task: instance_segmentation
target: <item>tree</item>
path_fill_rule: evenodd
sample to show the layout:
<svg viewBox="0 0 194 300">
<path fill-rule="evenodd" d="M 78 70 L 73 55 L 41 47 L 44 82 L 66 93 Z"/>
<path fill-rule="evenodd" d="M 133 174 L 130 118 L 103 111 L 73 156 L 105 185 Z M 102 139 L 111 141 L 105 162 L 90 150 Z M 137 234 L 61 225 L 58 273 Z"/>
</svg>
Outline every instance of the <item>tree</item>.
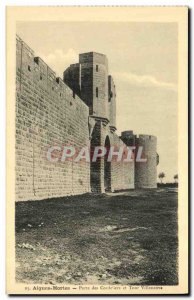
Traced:
<svg viewBox="0 0 194 300">
<path fill-rule="evenodd" d="M 162 183 L 164 176 L 165 178 L 165 173 L 164 172 L 160 172 L 158 176 L 158 177 L 161 181 L 161 183 Z"/>
<path fill-rule="evenodd" d="M 174 175 L 175 184 L 176 182 L 177 184 L 178 178 L 178 174 Z"/>
</svg>

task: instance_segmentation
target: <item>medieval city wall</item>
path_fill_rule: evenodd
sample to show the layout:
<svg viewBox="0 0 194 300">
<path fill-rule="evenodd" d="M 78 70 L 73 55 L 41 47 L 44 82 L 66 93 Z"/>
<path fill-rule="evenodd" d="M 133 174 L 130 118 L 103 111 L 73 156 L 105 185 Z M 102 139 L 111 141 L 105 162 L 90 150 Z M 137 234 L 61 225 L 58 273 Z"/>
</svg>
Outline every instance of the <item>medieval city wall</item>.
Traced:
<svg viewBox="0 0 194 300">
<path fill-rule="evenodd" d="M 126 162 L 122 159 L 120 162 L 116 162 L 116 160 L 113 160 L 112 165 L 112 180 L 113 188 L 116 192 L 116 190 L 129 189 L 134 189 L 134 179 L 135 173 L 134 175 L 135 169 L 135 162 L 133 161 Z M 116 147 L 118 149 L 122 147 L 124 147 L 125 150 L 126 148 L 126 146 L 122 141 L 117 134 L 113 133 L 113 143 Z"/>
<path fill-rule="evenodd" d="M 112 79 L 109 75 L 109 87 L 108 83 L 108 77 L 100 73 L 105 69 L 97 58 L 94 65 L 96 69 L 91 66 L 92 74 L 85 72 L 86 77 L 80 79 L 79 64 L 71 65 L 73 69 L 77 68 L 72 80 L 76 86 L 70 87 L 50 69 L 41 58 L 35 56 L 33 51 L 17 36 L 16 71 L 16 117 L 15 121 L 16 129 L 15 149 L 16 167 L 16 201 L 36 200 L 80 194 L 91 192 L 100 192 L 139 188 L 156 188 L 156 170 L 157 156 L 156 149 L 157 139 L 152 136 L 140 135 L 137 139 L 130 130 L 122 134 L 121 138 L 116 134 L 115 129 L 116 122 L 115 117 L 115 87 Z M 95 163 L 91 163 L 84 160 L 77 162 L 71 159 L 67 161 L 61 161 L 63 146 L 73 146 L 76 150 L 75 157 L 83 147 L 91 148 L 98 146 L 114 147 L 115 150 L 135 144 L 144 147 L 144 153 L 148 160 L 147 164 L 141 164 L 134 161 L 130 162 L 118 161 L 115 156 L 108 165 L 106 158 L 101 158 Z M 86 87 L 93 92 L 96 85 L 98 87 L 99 99 L 95 99 L 95 95 L 91 95 L 95 103 L 102 104 L 102 110 L 105 101 L 110 106 L 108 116 L 105 108 L 101 117 L 101 110 L 92 115 L 86 100 L 90 100 Z M 85 86 L 87 99 L 82 99 L 79 87 L 80 80 L 85 81 Z M 48 149 L 54 146 L 59 147 L 57 152 L 53 150 L 50 162 L 48 155 Z M 101 82 L 105 76 L 107 79 L 104 87 Z M 90 88 L 91 79 L 95 86 Z M 105 89 L 108 95 L 102 94 Z M 88 82 L 88 76 L 93 76 Z M 82 55 L 82 59 L 88 57 L 86 56 Z M 111 116 L 110 120 L 105 118 Z"/>
<path fill-rule="evenodd" d="M 34 52 L 19 38 L 17 38 L 17 54 L 16 65 L 17 69 L 16 78 L 17 87 L 16 94 L 16 153 L 16 201 L 21 200 L 31 200 L 40 199 L 85 193 L 90 191 L 90 168 L 89 163 L 85 162 L 77 163 L 71 161 L 60 163 L 54 163 L 47 160 L 47 149 L 52 146 L 73 145 L 78 150 L 87 145 L 89 141 L 88 122 L 89 108 L 77 95 L 73 95 L 72 91 L 60 78 L 56 78 L 55 73 L 39 58 L 34 58 Z"/>
</svg>

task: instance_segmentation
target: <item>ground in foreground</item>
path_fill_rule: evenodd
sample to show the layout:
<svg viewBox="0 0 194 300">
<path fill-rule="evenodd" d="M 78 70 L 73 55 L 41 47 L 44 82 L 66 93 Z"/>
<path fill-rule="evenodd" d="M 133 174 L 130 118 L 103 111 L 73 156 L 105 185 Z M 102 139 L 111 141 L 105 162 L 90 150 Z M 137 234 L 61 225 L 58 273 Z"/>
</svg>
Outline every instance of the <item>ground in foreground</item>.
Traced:
<svg viewBox="0 0 194 300">
<path fill-rule="evenodd" d="M 89 194 L 85 195 L 40 201 L 21 202 L 16 204 L 16 280 L 21 283 L 56 284 L 85 284 L 162 285 L 177 285 L 177 279 L 177 193 L 177 189 L 159 189 L 143 191 L 131 191 L 115 194 L 93 195 Z"/>
</svg>

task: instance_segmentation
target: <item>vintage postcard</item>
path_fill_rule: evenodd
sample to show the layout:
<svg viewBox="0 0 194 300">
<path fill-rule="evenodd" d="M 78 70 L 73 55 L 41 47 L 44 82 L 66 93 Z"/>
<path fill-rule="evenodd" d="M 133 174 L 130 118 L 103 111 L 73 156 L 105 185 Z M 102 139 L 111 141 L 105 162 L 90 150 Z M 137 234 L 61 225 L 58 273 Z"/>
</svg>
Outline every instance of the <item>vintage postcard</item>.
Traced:
<svg viewBox="0 0 194 300">
<path fill-rule="evenodd" d="M 188 268 L 188 7 L 18 7 L 7 7 L 7 290 L 7 294 L 118 294 L 188 294 L 189 279 Z"/>
</svg>

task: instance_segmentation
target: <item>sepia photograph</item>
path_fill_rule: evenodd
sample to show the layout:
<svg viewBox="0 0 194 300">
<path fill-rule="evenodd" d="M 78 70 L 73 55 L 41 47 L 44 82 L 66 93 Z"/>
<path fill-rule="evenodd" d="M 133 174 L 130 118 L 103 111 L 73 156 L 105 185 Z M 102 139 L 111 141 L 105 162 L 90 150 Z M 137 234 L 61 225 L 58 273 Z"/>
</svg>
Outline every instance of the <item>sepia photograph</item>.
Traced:
<svg viewBox="0 0 194 300">
<path fill-rule="evenodd" d="M 7 167 L 9 186 L 7 196 L 7 221 L 10 225 L 7 231 L 8 240 L 7 259 L 7 294 L 16 294 L 188 294 L 188 288 L 188 173 L 188 129 L 187 62 L 188 11 L 187 7 L 35 7 L 8 7 L 7 12 L 7 69 L 10 80 L 7 87 L 8 161 Z"/>
</svg>

